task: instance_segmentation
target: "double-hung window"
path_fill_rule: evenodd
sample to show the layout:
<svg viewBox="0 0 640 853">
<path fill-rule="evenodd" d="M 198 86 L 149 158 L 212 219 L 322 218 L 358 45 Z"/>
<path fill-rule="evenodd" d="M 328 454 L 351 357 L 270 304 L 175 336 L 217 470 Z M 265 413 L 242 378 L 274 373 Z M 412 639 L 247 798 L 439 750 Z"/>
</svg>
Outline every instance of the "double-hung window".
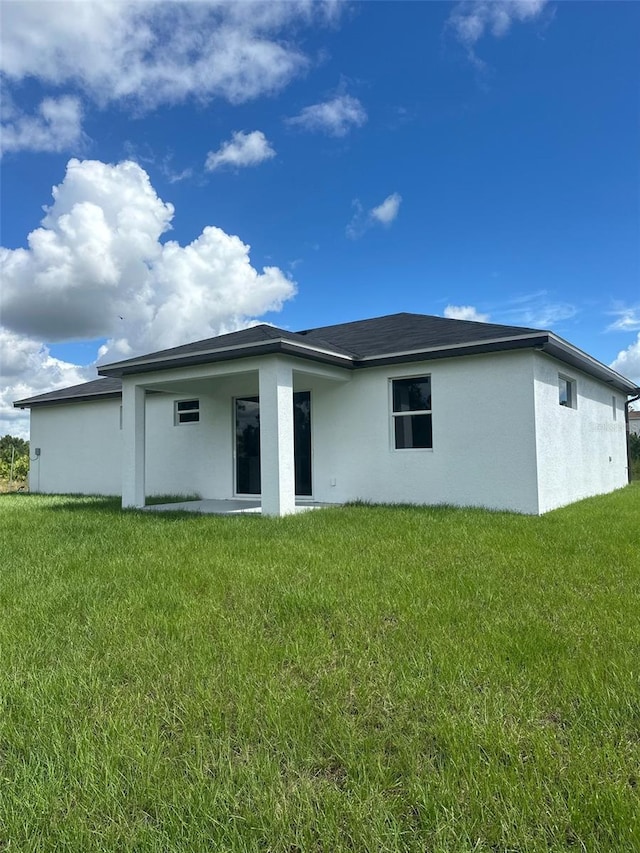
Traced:
<svg viewBox="0 0 640 853">
<path fill-rule="evenodd" d="M 577 408 L 576 381 L 561 374 L 558 375 L 559 390 L 559 405 L 568 408 Z"/>
<path fill-rule="evenodd" d="M 429 449 L 433 448 L 432 429 L 431 376 L 422 376 L 391 380 L 393 441 L 395 449 L 401 450 L 408 449 Z"/>
<path fill-rule="evenodd" d="M 179 425 L 189 423 L 194 423 L 199 422 L 199 400 L 181 400 L 175 402 L 174 421 L 175 425 Z"/>
</svg>

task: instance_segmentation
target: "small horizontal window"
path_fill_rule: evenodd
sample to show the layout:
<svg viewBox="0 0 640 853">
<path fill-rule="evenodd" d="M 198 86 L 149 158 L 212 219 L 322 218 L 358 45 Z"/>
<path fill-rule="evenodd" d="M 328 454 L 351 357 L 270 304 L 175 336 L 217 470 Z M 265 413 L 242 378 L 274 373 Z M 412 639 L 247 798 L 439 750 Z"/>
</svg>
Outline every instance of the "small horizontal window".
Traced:
<svg viewBox="0 0 640 853">
<path fill-rule="evenodd" d="M 429 449 L 433 448 L 432 433 L 431 390 L 430 376 L 392 380 L 392 411 L 394 446 L 398 450 L 411 449 Z"/>
<path fill-rule="evenodd" d="M 564 407 L 576 409 L 577 405 L 576 385 L 575 381 L 565 376 L 559 375 L 558 379 L 559 387 L 559 404 Z"/>
<path fill-rule="evenodd" d="M 194 423 L 199 421 L 199 400 L 184 400 L 175 402 L 175 410 L 174 421 L 176 425 L 188 423 Z"/>
</svg>

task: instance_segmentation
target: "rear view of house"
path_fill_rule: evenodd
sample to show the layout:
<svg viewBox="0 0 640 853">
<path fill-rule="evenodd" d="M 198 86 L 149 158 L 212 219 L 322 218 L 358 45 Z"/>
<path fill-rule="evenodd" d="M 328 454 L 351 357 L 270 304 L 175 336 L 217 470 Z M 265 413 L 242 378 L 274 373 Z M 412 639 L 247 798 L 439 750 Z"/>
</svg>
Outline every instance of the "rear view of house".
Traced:
<svg viewBox="0 0 640 853">
<path fill-rule="evenodd" d="M 31 409 L 32 491 L 119 494 L 125 507 L 144 506 L 146 495 L 187 493 L 218 500 L 259 498 L 264 514 L 282 515 L 294 511 L 297 502 L 341 503 L 352 500 L 481 506 L 535 514 L 624 486 L 628 480 L 624 402 L 640 390 L 631 382 L 549 331 L 403 313 L 293 333 L 264 325 L 99 367 L 100 380 L 16 402 L 16 406 Z"/>
</svg>

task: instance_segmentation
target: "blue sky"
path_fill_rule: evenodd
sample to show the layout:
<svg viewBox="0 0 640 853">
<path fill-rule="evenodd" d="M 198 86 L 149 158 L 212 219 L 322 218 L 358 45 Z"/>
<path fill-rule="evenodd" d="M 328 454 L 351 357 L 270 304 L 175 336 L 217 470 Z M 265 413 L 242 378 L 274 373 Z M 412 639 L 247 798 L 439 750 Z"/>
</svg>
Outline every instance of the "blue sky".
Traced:
<svg viewBox="0 0 640 853">
<path fill-rule="evenodd" d="M 93 378 L 97 362 L 187 342 L 263 320 L 293 330 L 404 311 L 548 328 L 640 383 L 640 148 L 637 45 L 640 32 L 640 4 L 625 2 L 340 2 L 224 3 L 8 2 L 2 6 L 2 252 L 0 433 L 27 434 L 25 416 L 11 409 L 11 400 Z"/>
</svg>

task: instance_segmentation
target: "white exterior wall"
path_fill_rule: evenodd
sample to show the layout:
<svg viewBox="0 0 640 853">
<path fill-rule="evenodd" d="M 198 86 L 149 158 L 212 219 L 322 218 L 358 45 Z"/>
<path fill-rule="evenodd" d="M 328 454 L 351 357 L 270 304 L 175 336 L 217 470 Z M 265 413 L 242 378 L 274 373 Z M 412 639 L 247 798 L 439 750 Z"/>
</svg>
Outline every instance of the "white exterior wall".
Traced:
<svg viewBox="0 0 640 853">
<path fill-rule="evenodd" d="M 537 501 L 532 354 L 528 350 L 366 369 L 353 372 L 350 383 L 312 382 L 312 437 L 314 452 L 314 498 L 319 501 L 340 502 L 359 499 L 377 502 L 470 505 L 537 513 Z M 431 375 L 433 423 L 433 449 L 394 450 L 391 417 L 390 378 Z"/>
<path fill-rule="evenodd" d="M 313 500 L 330 503 L 361 499 L 376 502 L 471 505 L 530 513 L 543 512 L 584 497 L 616 489 L 627 482 L 623 395 L 617 393 L 618 409 L 613 421 L 612 388 L 530 349 L 351 371 L 327 367 L 296 359 L 282 359 L 293 368 L 294 391 L 311 391 Z M 251 359 L 145 375 L 143 383 L 160 391 L 146 396 L 146 495 L 187 494 L 223 500 L 234 496 L 234 397 L 259 394 L 258 369 L 262 360 Z M 119 398 L 33 408 L 31 412 L 31 448 L 41 447 L 40 460 L 32 462 L 30 484 L 33 491 L 122 494 L 122 436 Z M 393 446 L 390 389 L 391 378 L 431 375 L 433 410 L 433 450 L 395 450 Z M 577 378 L 578 409 L 567 409 L 558 405 L 558 373 Z M 174 425 L 174 400 L 200 399 L 200 422 Z"/>
<path fill-rule="evenodd" d="M 215 440 L 211 432 L 210 425 L 214 413 L 211 396 L 199 393 L 151 394 L 146 397 L 146 463 L 145 467 L 146 495 L 198 495 L 204 497 L 216 473 L 212 456 L 212 446 Z M 200 399 L 200 421 L 195 423 L 174 424 L 174 406 L 175 400 Z"/>
<path fill-rule="evenodd" d="M 30 489 L 35 492 L 116 495 L 122 494 L 122 431 L 120 427 L 120 399 L 97 400 L 32 408 L 30 433 L 31 451 Z M 186 399 L 189 395 L 147 395 L 146 407 L 146 494 L 202 494 L 212 489 L 211 484 L 215 477 L 214 457 L 209 423 L 212 419 L 212 398 L 200 396 L 201 422 L 174 426 L 174 399 Z M 41 449 L 41 456 L 34 459 L 36 446 Z"/>
<path fill-rule="evenodd" d="M 593 495 L 607 493 L 626 485 L 628 481 L 624 395 L 610 386 L 541 353 L 535 353 L 536 440 L 541 513 Z M 559 375 L 575 380 L 577 393 L 576 408 L 559 406 Z M 614 420 L 612 397 L 616 398 L 616 415 Z"/>
<path fill-rule="evenodd" d="M 107 399 L 32 408 L 30 415 L 30 466 L 29 483 L 31 491 L 47 493 L 71 493 L 117 495 L 121 490 L 120 445 L 120 399 Z M 40 448 L 40 457 L 35 456 L 36 448 Z"/>
</svg>

